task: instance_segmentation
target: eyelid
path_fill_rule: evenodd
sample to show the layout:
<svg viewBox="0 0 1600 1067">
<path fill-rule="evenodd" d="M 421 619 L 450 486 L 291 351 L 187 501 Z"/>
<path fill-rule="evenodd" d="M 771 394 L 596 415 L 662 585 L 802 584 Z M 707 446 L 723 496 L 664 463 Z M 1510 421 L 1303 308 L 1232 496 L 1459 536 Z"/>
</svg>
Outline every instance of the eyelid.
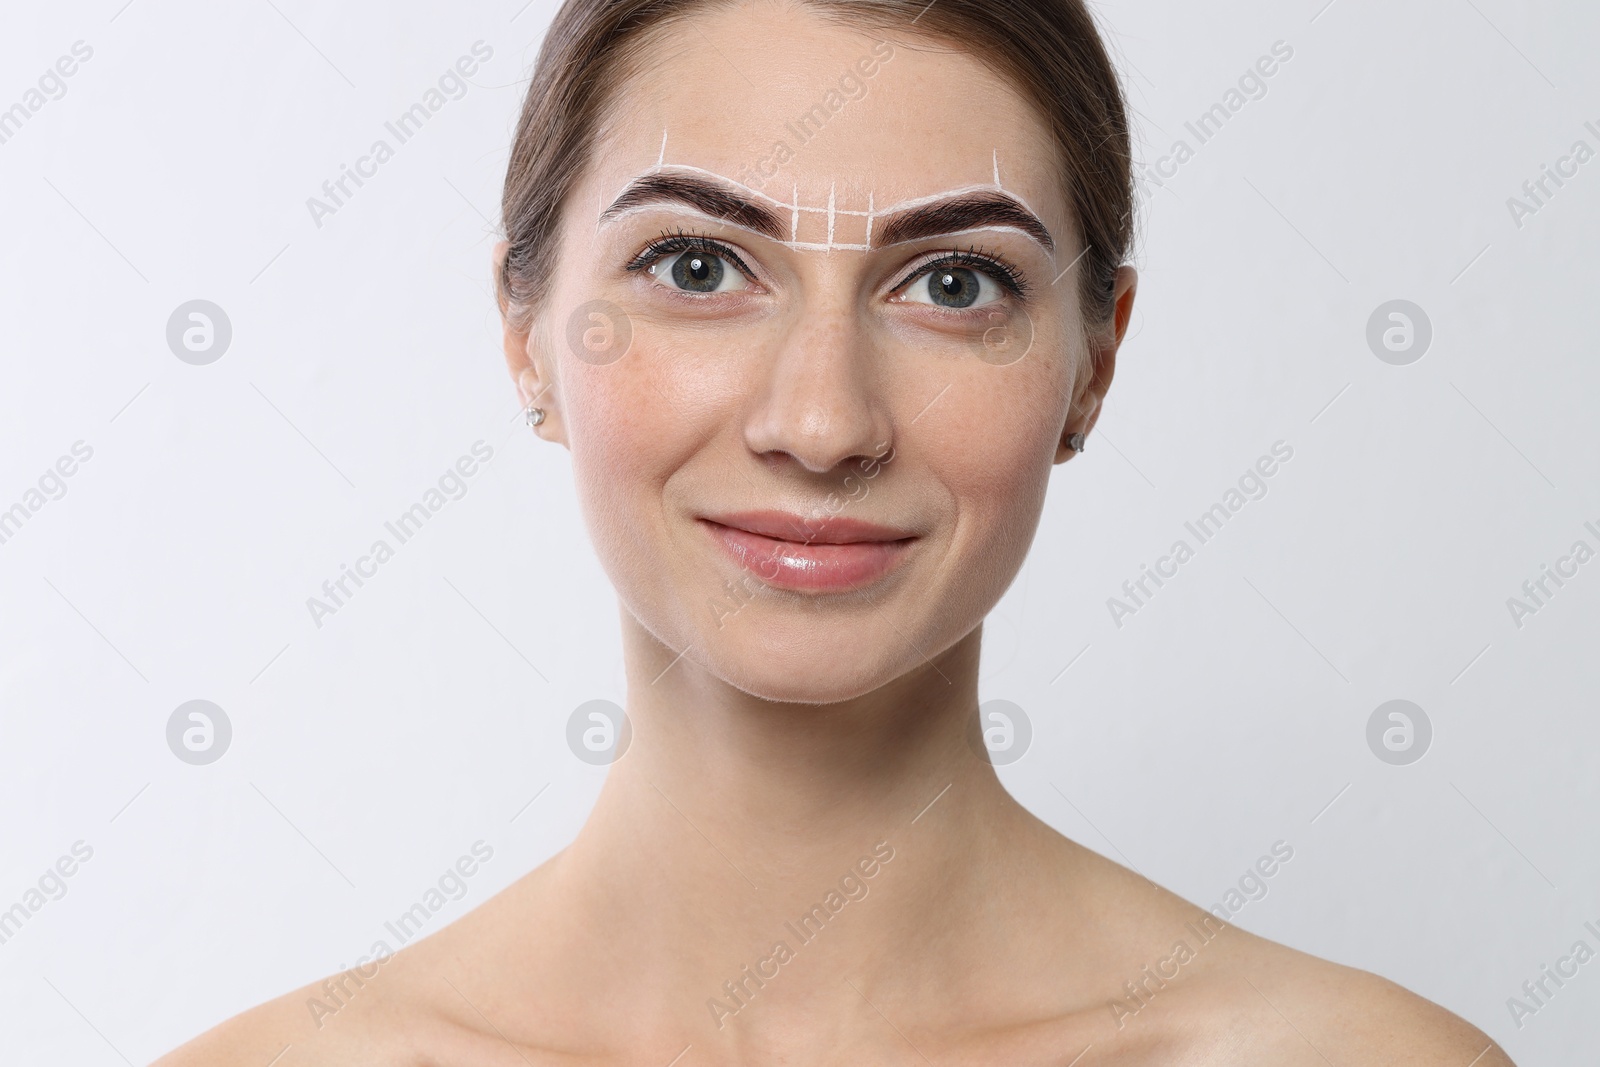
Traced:
<svg viewBox="0 0 1600 1067">
<path fill-rule="evenodd" d="M 641 271 L 666 256 L 691 251 L 699 251 L 719 256 L 731 264 L 752 283 L 760 284 L 759 277 L 732 246 L 706 234 L 694 231 L 679 230 L 672 232 L 664 231 L 623 267 L 625 271 Z"/>
<path fill-rule="evenodd" d="M 999 256 L 985 251 L 980 246 L 965 249 L 930 251 L 929 258 L 912 269 L 891 291 L 898 293 L 917 279 L 942 266 L 959 266 L 985 273 L 1014 297 L 1025 298 L 1032 288 L 1023 272 Z"/>
</svg>

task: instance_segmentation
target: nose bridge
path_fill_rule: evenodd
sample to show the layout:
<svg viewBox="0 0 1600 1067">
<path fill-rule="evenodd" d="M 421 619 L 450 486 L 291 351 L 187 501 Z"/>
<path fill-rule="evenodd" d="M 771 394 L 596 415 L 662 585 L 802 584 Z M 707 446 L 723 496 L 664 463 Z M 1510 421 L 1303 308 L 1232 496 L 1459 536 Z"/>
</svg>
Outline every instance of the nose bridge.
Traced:
<svg viewBox="0 0 1600 1067">
<path fill-rule="evenodd" d="M 758 454 L 787 453 L 811 472 L 827 472 L 853 457 L 879 453 L 890 441 L 891 423 L 869 328 L 852 301 L 842 297 L 823 306 L 815 300 L 800 308 L 765 363 L 766 379 L 749 414 L 746 430 L 747 445 Z"/>
</svg>

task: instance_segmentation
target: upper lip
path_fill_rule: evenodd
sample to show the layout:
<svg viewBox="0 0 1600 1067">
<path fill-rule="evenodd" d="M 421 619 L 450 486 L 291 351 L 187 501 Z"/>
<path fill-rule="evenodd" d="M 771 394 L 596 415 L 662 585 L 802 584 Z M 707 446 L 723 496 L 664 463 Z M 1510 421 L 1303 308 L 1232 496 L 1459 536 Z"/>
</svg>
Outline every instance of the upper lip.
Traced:
<svg viewBox="0 0 1600 1067">
<path fill-rule="evenodd" d="M 704 517 L 707 521 L 779 540 L 805 544 L 848 544 L 866 542 L 888 542 L 908 539 L 916 535 L 908 531 L 839 515 L 829 515 L 813 518 L 775 510 L 751 510 Z"/>
</svg>

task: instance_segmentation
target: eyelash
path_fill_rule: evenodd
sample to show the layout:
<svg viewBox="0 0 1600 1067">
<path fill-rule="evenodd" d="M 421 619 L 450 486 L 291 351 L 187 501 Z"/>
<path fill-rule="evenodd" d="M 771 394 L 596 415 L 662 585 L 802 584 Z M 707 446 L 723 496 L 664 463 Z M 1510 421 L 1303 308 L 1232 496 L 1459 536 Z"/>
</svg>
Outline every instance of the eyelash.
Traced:
<svg viewBox="0 0 1600 1067">
<path fill-rule="evenodd" d="M 918 266 L 894 288 L 897 292 L 918 278 L 942 267 L 956 266 L 979 270 L 989 275 L 1016 298 L 1025 299 L 1033 287 L 1022 271 L 979 246 L 971 246 L 967 249 L 948 252 Z M 755 274 L 731 247 L 704 234 L 681 230 L 674 232 L 663 232 L 623 268 L 629 272 L 643 270 L 658 260 L 672 254 L 687 252 L 699 252 L 721 256 L 733 264 L 751 280 L 755 280 Z"/>
<path fill-rule="evenodd" d="M 997 255 L 988 252 L 980 246 L 972 246 L 964 251 L 959 250 L 946 253 L 918 266 L 895 288 L 897 292 L 916 279 L 940 268 L 951 266 L 971 268 L 988 274 L 1015 297 L 1025 299 L 1032 289 L 1032 285 L 1021 270 L 1012 266 Z"/>
<path fill-rule="evenodd" d="M 628 271 L 644 270 L 656 261 L 671 254 L 687 252 L 700 252 L 719 256 L 731 262 L 749 279 L 755 280 L 755 274 L 731 247 L 705 235 L 681 230 L 674 233 L 664 232 L 623 268 Z"/>
</svg>

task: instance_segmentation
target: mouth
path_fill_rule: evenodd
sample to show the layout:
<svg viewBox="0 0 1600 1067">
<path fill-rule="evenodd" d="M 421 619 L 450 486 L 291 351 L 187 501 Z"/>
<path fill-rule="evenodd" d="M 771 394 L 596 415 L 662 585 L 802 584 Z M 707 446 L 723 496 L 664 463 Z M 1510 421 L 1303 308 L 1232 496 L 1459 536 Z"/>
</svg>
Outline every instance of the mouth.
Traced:
<svg viewBox="0 0 1600 1067">
<path fill-rule="evenodd" d="M 771 586 L 796 591 L 839 592 L 862 588 L 885 577 L 901 563 L 918 536 L 905 530 L 836 515 L 815 519 L 777 511 L 751 511 L 699 518 L 699 522 L 733 561 Z"/>
</svg>

